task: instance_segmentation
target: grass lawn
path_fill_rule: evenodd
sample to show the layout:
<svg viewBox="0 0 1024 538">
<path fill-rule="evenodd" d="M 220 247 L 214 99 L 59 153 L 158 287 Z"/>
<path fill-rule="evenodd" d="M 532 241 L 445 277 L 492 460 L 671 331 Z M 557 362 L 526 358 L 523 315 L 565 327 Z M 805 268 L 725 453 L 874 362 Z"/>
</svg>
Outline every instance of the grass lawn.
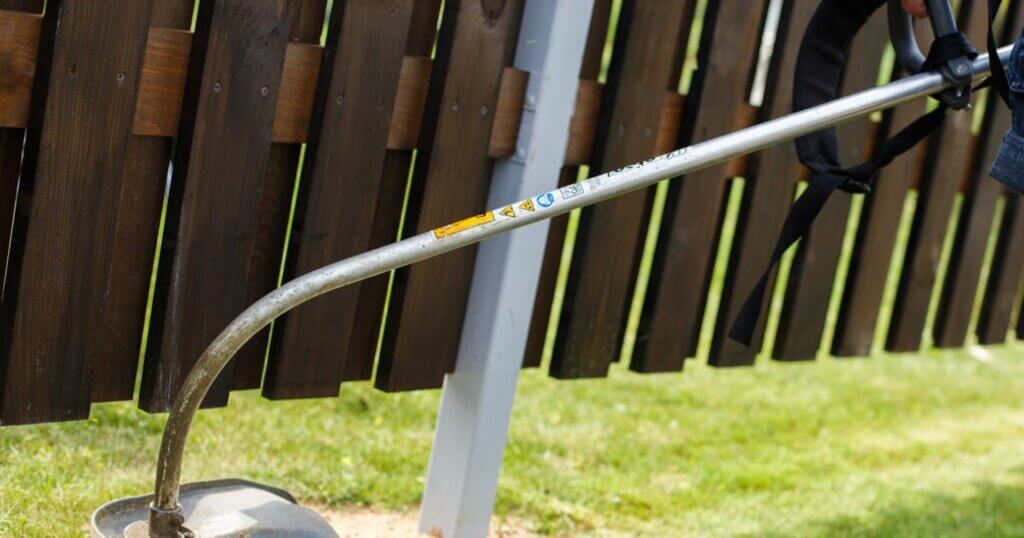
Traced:
<svg viewBox="0 0 1024 538">
<path fill-rule="evenodd" d="M 498 514 L 516 517 L 537 533 L 560 535 L 744 535 L 991 536 L 1024 535 L 1024 345 L 1014 344 L 990 351 L 951 352 L 789 365 L 764 362 L 752 369 L 718 371 L 692 362 L 683 375 L 639 376 L 616 367 L 609 380 L 558 382 L 531 370 L 521 382 L 498 498 Z M 346 386 L 340 398 L 268 404 L 253 393 L 236 394 L 229 408 L 201 413 L 187 453 L 185 481 L 237 475 L 284 486 L 305 502 L 332 507 L 356 504 L 401 511 L 415 510 L 421 491 L 438 401 L 437 392 L 385 396 L 364 385 Z M 104 501 L 149 489 L 163 417 L 148 416 L 127 404 L 96 405 L 90 422 L 0 429 L 0 536 L 80 536 L 91 510 Z"/>
</svg>

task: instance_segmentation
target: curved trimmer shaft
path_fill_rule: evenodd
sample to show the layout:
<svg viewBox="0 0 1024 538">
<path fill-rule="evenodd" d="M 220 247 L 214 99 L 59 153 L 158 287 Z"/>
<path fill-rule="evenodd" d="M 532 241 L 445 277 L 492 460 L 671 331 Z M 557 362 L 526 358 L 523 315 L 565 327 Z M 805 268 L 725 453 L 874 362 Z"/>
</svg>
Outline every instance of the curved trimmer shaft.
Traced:
<svg viewBox="0 0 1024 538">
<path fill-rule="evenodd" d="M 943 77 L 936 73 L 925 73 L 907 78 L 776 119 L 616 170 L 486 212 L 332 264 L 293 280 L 264 297 L 247 309 L 219 334 L 202 355 L 184 382 L 171 410 L 163 437 L 157 466 L 155 495 L 150 518 L 152 536 L 176 536 L 182 522 L 178 499 L 180 472 L 184 447 L 191 423 L 206 393 L 221 371 L 245 342 L 274 319 L 299 305 L 320 295 L 392 270 L 479 242 L 487 238 L 651 185 L 665 178 L 684 175 L 825 128 L 920 97 L 936 93 L 946 87 Z M 974 71 L 979 76 L 988 75 L 989 63 L 986 55 L 974 60 Z M 1010 46 L 999 50 L 1001 57 L 1009 57 Z"/>
</svg>

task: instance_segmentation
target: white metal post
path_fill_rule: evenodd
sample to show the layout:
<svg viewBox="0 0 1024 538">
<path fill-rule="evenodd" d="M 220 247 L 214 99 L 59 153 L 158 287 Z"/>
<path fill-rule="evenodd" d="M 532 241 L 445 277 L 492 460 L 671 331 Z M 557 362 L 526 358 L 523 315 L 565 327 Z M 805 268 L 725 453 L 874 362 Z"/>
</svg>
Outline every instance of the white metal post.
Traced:
<svg viewBox="0 0 1024 538">
<path fill-rule="evenodd" d="M 497 483 L 548 230 L 546 220 L 484 242 L 479 247 L 455 373 L 446 376 L 420 518 L 420 532 L 436 532 L 445 537 L 485 537 L 496 495 Z M 530 74 L 515 156 L 496 162 L 487 207 L 500 206 L 555 187 L 565 154 L 569 123 L 576 97 L 579 73 L 594 0 L 526 0 L 514 65 Z"/>
</svg>

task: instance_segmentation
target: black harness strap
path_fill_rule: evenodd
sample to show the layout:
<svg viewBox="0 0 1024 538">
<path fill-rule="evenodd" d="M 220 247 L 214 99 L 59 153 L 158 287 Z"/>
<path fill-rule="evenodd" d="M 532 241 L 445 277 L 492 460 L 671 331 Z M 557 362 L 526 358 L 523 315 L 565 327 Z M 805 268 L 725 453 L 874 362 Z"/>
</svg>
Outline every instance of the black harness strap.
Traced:
<svg viewBox="0 0 1024 538">
<path fill-rule="evenodd" d="M 744 303 L 729 333 L 730 338 L 751 346 L 771 273 L 788 249 L 807 234 L 811 225 L 833 192 L 838 189 L 853 194 L 870 192 L 870 185 L 881 168 L 934 132 L 942 123 L 947 107 L 941 104 L 938 108 L 920 118 L 883 143 L 868 162 L 844 169 L 839 160 L 837 135 L 834 126 L 796 139 L 798 158 L 814 173 L 807 187 L 794 203 L 785 220 L 765 271 Z M 853 39 L 869 18 L 887 0 L 823 0 L 813 16 L 800 46 L 794 75 L 793 110 L 797 111 L 822 104 L 838 97 L 838 88 Z M 949 60 L 966 56 L 973 60 L 979 54 L 963 34 L 959 32 L 940 37 L 934 41 L 922 69 L 928 71 Z M 1008 102 L 1008 86 L 991 27 L 1001 0 L 989 0 L 989 30 L 988 43 L 993 69 L 992 82 L 1004 100 Z"/>
</svg>

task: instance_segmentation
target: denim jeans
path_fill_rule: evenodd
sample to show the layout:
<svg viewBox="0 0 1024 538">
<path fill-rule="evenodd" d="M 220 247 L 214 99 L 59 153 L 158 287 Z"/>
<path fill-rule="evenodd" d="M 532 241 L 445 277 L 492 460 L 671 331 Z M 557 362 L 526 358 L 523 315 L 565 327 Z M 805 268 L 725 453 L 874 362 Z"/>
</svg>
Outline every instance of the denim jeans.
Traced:
<svg viewBox="0 0 1024 538">
<path fill-rule="evenodd" d="M 1024 35 L 1022 35 L 1015 44 L 1009 60 L 1006 64 L 1007 77 L 1010 89 L 1010 104 L 1012 112 L 1012 128 L 1006 133 L 996 158 L 990 170 L 990 175 L 1008 188 L 1018 193 L 1024 194 Z"/>
</svg>

